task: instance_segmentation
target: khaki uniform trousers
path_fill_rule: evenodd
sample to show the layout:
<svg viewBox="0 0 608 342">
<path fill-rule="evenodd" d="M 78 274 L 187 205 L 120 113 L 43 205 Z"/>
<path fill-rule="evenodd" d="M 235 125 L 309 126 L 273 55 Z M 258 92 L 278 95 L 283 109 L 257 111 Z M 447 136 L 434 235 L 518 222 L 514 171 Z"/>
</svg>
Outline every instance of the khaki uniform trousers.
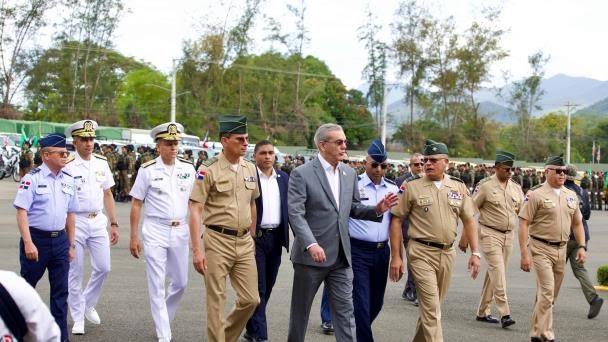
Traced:
<svg viewBox="0 0 608 342">
<path fill-rule="evenodd" d="M 441 322 L 441 305 L 447 293 L 449 287 L 454 261 L 454 247 L 444 250 L 434 247 L 424 245 L 410 239 L 408 250 L 409 261 L 416 285 L 417 297 L 419 301 L 419 317 L 417 321 L 416 331 L 413 342 L 443 342 Z"/>
<path fill-rule="evenodd" d="M 566 258 L 566 246 L 557 247 L 548 245 L 542 242 L 530 238 L 530 248 L 532 256 L 532 264 L 536 274 L 537 286 L 536 301 L 532 317 L 532 321 L 530 337 L 543 337 L 549 341 L 555 338 L 553 330 L 553 306 L 557 297 L 564 277 L 564 273 Z"/>
<path fill-rule="evenodd" d="M 208 266 L 204 276 L 206 291 L 207 313 L 207 333 L 208 341 L 215 342 L 236 342 L 252 314 L 259 303 L 258 284 L 256 262 L 254 252 L 254 243 L 250 234 L 239 237 L 224 234 L 207 229 L 203 239 Z M 225 319 L 224 317 L 224 305 L 226 297 L 226 280 L 228 276 L 237 296 L 235 306 Z"/>
<path fill-rule="evenodd" d="M 487 270 L 485 276 L 479 305 L 477 315 L 484 317 L 490 315 L 492 302 L 495 303 L 499 317 L 510 315 L 510 311 L 506 291 L 506 271 L 508 260 L 513 248 L 513 231 L 503 233 L 484 226 L 480 224 L 480 243 L 482 252 L 487 265 Z"/>
</svg>

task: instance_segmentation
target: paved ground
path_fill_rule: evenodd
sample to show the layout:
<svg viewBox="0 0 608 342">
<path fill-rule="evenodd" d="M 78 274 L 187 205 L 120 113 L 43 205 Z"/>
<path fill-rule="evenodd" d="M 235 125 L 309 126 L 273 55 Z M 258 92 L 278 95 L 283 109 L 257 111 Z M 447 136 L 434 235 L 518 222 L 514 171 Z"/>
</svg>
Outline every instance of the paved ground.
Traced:
<svg viewBox="0 0 608 342">
<path fill-rule="evenodd" d="M 121 238 L 119 244 L 112 249 L 113 270 L 107 280 L 97 309 L 102 319 L 100 326 L 86 325 L 86 335 L 73 337 L 72 341 L 154 341 L 155 334 L 147 297 L 143 260 L 137 260 L 131 257 L 128 250 L 128 222 L 129 204 L 118 203 L 118 210 Z M 458 254 L 451 287 L 443 309 L 443 330 L 446 341 L 528 341 L 529 322 L 534 300 L 534 275 L 519 271 L 519 250 L 516 246 L 510 261 L 508 277 L 509 285 L 508 293 L 513 317 L 518 323 L 505 331 L 498 326 L 476 322 L 475 316 L 482 279 L 472 280 L 467 275 L 464 254 Z M 564 283 L 555 310 L 555 329 L 559 341 L 608 341 L 608 304 L 595 320 L 586 319 L 588 307 L 577 282 L 568 268 Z M 400 298 L 404 284 L 403 280 L 399 283 L 388 283 L 384 307 L 373 327 L 376 341 L 410 341 L 413 337 L 418 309 Z M 172 326 L 174 341 L 206 341 L 206 333 L 204 290 L 202 279 L 191 266 L 189 287 Z M 18 272 L 18 230 L 15 223 L 15 211 L 12 206 L 17 183 L 4 179 L 0 184 L 0 229 L 0 268 Z M 268 309 L 270 340 L 286 341 L 292 278 L 292 267 L 287 254 L 284 254 L 282 267 Z M 592 238 L 590 242 L 588 266 L 595 282 L 595 273 L 599 265 L 608 263 L 608 212 L 593 211 L 590 223 Z M 307 337 L 309 341 L 334 341 L 333 337 L 322 335 L 318 328 L 320 321 L 318 310 L 320 299 L 320 293 L 314 303 Z M 44 300 L 48 301 L 48 281 L 45 276 L 37 287 Z M 233 292 L 229 291 L 226 310 L 230 309 L 234 301 Z"/>
</svg>

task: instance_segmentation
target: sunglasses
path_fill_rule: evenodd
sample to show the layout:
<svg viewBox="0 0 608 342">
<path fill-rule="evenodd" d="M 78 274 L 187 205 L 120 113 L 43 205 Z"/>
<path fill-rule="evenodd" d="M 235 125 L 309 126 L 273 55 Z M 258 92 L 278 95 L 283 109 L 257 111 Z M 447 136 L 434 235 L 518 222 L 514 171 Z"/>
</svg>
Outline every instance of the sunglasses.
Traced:
<svg viewBox="0 0 608 342">
<path fill-rule="evenodd" d="M 565 174 L 566 172 L 566 170 L 564 169 L 552 168 L 548 168 L 546 169 L 554 171 L 557 174 Z"/>
<path fill-rule="evenodd" d="M 388 165 L 387 163 L 382 163 L 372 162 L 371 165 L 372 168 L 374 169 L 378 167 L 379 165 L 383 170 L 385 169 L 389 166 Z"/>
<path fill-rule="evenodd" d="M 420 167 L 424 166 L 424 163 L 422 162 L 418 163 L 410 163 L 410 165 L 418 167 Z"/>
<path fill-rule="evenodd" d="M 338 146 L 343 145 L 347 145 L 347 140 L 337 139 L 339 140 L 330 141 L 326 141 L 327 143 L 331 143 L 336 145 Z"/>
<path fill-rule="evenodd" d="M 442 160 L 446 158 L 423 158 L 422 161 L 426 164 L 427 162 L 432 164 L 436 164 L 439 160 Z"/>
<path fill-rule="evenodd" d="M 60 157 L 65 158 L 69 156 L 69 152 L 67 151 L 49 151 L 45 153 L 51 154 L 55 154 L 55 153 L 60 155 Z"/>
</svg>

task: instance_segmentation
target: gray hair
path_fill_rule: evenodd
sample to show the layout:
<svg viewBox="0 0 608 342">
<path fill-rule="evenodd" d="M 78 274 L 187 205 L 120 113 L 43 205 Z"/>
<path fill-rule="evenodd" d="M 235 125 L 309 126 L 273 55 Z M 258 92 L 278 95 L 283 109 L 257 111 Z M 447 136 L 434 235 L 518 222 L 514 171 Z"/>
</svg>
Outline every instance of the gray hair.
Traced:
<svg viewBox="0 0 608 342">
<path fill-rule="evenodd" d="M 327 141 L 328 137 L 328 133 L 334 131 L 343 131 L 343 128 L 339 125 L 331 123 L 327 123 L 320 126 L 317 130 L 315 134 L 314 139 L 315 146 L 319 147 L 318 146 L 320 142 Z"/>
<path fill-rule="evenodd" d="M 413 153 L 410 157 L 410 164 L 412 160 L 416 158 L 422 157 L 424 156 L 420 153 Z"/>
</svg>

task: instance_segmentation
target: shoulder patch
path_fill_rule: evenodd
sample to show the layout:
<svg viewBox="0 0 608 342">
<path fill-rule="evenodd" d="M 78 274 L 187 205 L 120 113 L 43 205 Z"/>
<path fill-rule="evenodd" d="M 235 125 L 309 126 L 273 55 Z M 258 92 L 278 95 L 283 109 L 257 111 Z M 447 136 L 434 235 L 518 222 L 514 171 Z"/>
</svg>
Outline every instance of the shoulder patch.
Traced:
<svg viewBox="0 0 608 342">
<path fill-rule="evenodd" d="M 39 167 L 37 167 L 33 169 L 28 173 L 31 174 L 32 174 L 32 175 L 37 173 L 41 171 L 41 168 Z"/>
<path fill-rule="evenodd" d="M 93 153 L 93 156 L 99 159 L 106 160 L 107 162 L 107 157 L 103 156 L 99 154 Z"/>
<path fill-rule="evenodd" d="M 66 175 L 70 177 L 71 177 L 73 176 L 69 173 L 63 170 L 61 172 Z"/>
<path fill-rule="evenodd" d="M 70 155 L 68 158 L 68 160 L 66 161 L 66 165 L 67 164 L 75 160 L 75 159 L 74 155 Z"/>
<path fill-rule="evenodd" d="M 214 158 L 209 159 L 202 163 L 202 165 L 206 166 L 207 167 L 211 166 L 213 164 L 218 161 L 218 158 L 216 157 L 212 157 Z"/>
<path fill-rule="evenodd" d="M 453 176 L 449 176 L 451 180 L 458 181 L 456 182 L 464 183 L 464 181 L 457 177 Z"/>
<path fill-rule="evenodd" d="M 178 157 L 177 159 L 185 163 L 192 164 L 194 163 L 190 160 Z"/>
<path fill-rule="evenodd" d="M 151 160 L 141 165 L 141 167 L 145 168 L 151 165 L 154 165 L 156 163 L 156 159 L 152 159 L 154 160 Z"/>
</svg>

